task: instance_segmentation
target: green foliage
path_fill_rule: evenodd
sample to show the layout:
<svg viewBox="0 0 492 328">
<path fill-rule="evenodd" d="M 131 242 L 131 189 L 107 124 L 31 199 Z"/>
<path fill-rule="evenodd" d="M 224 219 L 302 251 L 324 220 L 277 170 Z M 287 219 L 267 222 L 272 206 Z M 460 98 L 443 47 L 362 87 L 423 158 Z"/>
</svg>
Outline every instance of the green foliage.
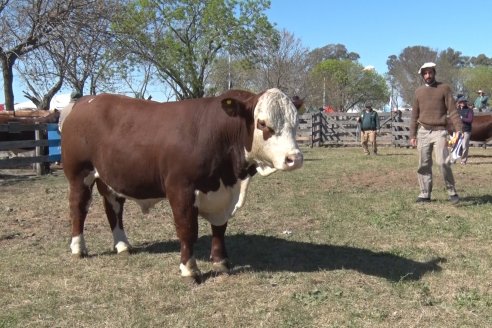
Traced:
<svg viewBox="0 0 492 328">
<path fill-rule="evenodd" d="M 361 105 L 366 102 L 371 102 L 375 108 L 382 107 L 387 101 L 389 97 L 389 91 L 384 78 L 373 70 L 365 70 L 361 64 L 348 60 L 328 59 L 315 66 L 312 72 L 312 78 L 319 83 L 324 86 L 327 98 L 327 103 L 339 111 L 345 111 Z"/>
<path fill-rule="evenodd" d="M 156 67 L 159 78 L 172 88 L 178 99 L 202 97 L 205 93 L 205 87 L 211 66 L 219 54 L 226 51 L 240 54 L 245 57 L 253 57 L 256 50 L 275 33 L 264 12 L 269 6 L 269 0 L 250 0 L 246 1 L 228 0 L 181 0 L 177 1 L 165 0 L 154 1 L 140 0 L 132 4 L 114 23 L 113 28 L 118 33 L 120 45 L 130 53 L 139 56 L 140 60 L 151 63 Z"/>
<path fill-rule="evenodd" d="M 492 69 L 489 63 L 492 61 L 482 54 L 477 57 L 470 57 L 462 55 L 462 53 L 451 48 L 442 51 L 438 51 L 425 46 L 413 46 L 403 49 L 399 56 L 393 55 L 389 56 L 387 61 L 388 69 L 388 78 L 392 87 L 397 91 L 399 95 L 407 105 L 411 105 L 415 90 L 418 87 L 423 83 L 420 75 L 417 73 L 420 66 L 426 62 L 435 62 L 437 65 L 437 72 L 436 79 L 451 85 L 456 94 L 463 93 L 472 96 L 476 90 L 480 89 L 489 88 L 492 92 Z"/>
<path fill-rule="evenodd" d="M 468 94 L 470 102 L 473 101 L 475 96 L 477 96 L 476 91 L 480 89 L 484 91 L 487 95 L 491 95 L 492 91 L 492 66 L 479 66 L 471 68 L 467 68 L 463 70 L 464 82 L 464 88 L 463 93 Z"/>
</svg>

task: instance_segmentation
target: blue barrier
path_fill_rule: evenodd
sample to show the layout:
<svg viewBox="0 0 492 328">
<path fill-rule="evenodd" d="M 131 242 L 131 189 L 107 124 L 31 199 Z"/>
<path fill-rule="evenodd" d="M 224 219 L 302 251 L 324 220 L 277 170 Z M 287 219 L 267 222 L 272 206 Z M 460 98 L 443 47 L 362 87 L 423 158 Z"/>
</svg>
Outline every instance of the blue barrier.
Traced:
<svg viewBox="0 0 492 328">
<path fill-rule="evenodd" d="M 48 141 L 49 149 L 49 158 L 50 162 L 60 162 L 61 160 L 61 137 L 60 133 L 58 129 L 58 124 L 54 123 L 48 123 L 47 126 Z"/>
</svg>

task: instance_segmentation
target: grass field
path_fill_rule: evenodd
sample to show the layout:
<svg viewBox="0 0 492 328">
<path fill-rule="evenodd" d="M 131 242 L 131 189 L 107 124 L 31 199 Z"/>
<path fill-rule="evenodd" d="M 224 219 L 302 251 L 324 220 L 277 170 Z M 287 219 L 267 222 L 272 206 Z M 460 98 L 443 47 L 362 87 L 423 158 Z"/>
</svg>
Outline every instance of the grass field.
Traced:
<svg viewBox="0 0 492 328">
<path fill-rule="evenodd" d="M 416 177 L 417 153 L 413 149 L 381 148 L 379 157 L 364 156 L 360 148 L 305 148 L 305 166 L 296 172 L 275 174 L 265 178 L 257 176 L 252 182 L 245 207 L 230 221 L 226 242 L 234 268 L 231 275 L 214 277 L 208 274 L 212 265 L 207 261 L 210 244 L 210 227 L 200 220 L 200 238 L 195 248 L 198 263 L 206 279 L 201 285 L 190 285 L 179 277 L 179 250 L 169 206 L 164 201 L 147 215 L 143 215 L 134 203 L 128 201 L 125 212 L 127 233 L 134 248 L 133 254 L 127 257 L 114 255 L 111 248 L 112 239 L 100 199 L 96 192 L 86 226 L 86 235 L 90 256 L 84 259 L 73 259 L 69 253 L 70 225 L 67 216 L 67 184 L 61 170 L 49 176 L 37 177 L 13 171 L 0 171 L 0 327 L 351 327 L 492 327 L 492 149 L 472 148 L 468 166 L 453 166 L 461 201 L 456 207 L 448 203 L 440 173 L 436 169 L 433 198 L 430 204 L 414 203 L 418 190 Z"/>
</svg>

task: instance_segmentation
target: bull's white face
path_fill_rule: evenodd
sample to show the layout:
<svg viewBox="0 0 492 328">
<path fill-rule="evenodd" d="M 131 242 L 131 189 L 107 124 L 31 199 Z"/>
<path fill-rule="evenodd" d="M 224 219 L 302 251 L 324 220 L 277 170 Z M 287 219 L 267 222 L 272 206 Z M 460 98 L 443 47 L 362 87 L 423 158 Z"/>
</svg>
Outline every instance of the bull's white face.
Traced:
<svg viewBox="0 0 492 328">
<path fill-rule="evenodd" d="M 273 88 L 266 91 L 259 99 L 254 111 L 254 131 L 252 147 L 251 151 L 246 153 L 246 157 L 258 165 L 258 172 L 262 175 L 267 175 L 279 170 L 293 170 L 301 167 L 303 163 L 303 156 L 297 145 L 296 138 L 296 131 L 298 123 L 298 119 L 297 110 L 290 99 L 282 92 L 278 89 Z"/>
</svg>

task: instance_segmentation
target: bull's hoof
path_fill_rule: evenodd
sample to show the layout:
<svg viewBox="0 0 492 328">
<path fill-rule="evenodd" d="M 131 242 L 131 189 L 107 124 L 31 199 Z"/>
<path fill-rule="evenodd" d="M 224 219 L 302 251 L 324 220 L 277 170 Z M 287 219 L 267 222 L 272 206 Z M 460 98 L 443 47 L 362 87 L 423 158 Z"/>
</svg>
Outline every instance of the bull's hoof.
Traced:
<svg viewBox="0 0 492 328">
<path fill-rule="evenodd" d="M 131 253 L 130 250 L 131 249 L 127 249 L 125 250 L 124 250 L 120 252 L 117 253 L 119 257 L 120 256 L 125 257 L 129 257 Z"/>
<path fill-rule="evenodd" d="M 201 275 L 196 275 L 198 276 L 182 276 L 183 281 L 188 284 L 192 286 L 197 285 L 202 283 L 202 279 Z"/>
<path fill-rule="evenodd" d="M 219 262 L 214 262 L 212 266 L 214 274 L 229 274 L 231 269 L 231 264 L 228 259 L 225 259 Z"/>
<path fill-rule="evenodd" d="M 82 252 L 78 253 L 71 253 L 72 257 L 72 258 L 76 259 L 80 259 L 88 257 L 88 252 Z"/>
</svg>

